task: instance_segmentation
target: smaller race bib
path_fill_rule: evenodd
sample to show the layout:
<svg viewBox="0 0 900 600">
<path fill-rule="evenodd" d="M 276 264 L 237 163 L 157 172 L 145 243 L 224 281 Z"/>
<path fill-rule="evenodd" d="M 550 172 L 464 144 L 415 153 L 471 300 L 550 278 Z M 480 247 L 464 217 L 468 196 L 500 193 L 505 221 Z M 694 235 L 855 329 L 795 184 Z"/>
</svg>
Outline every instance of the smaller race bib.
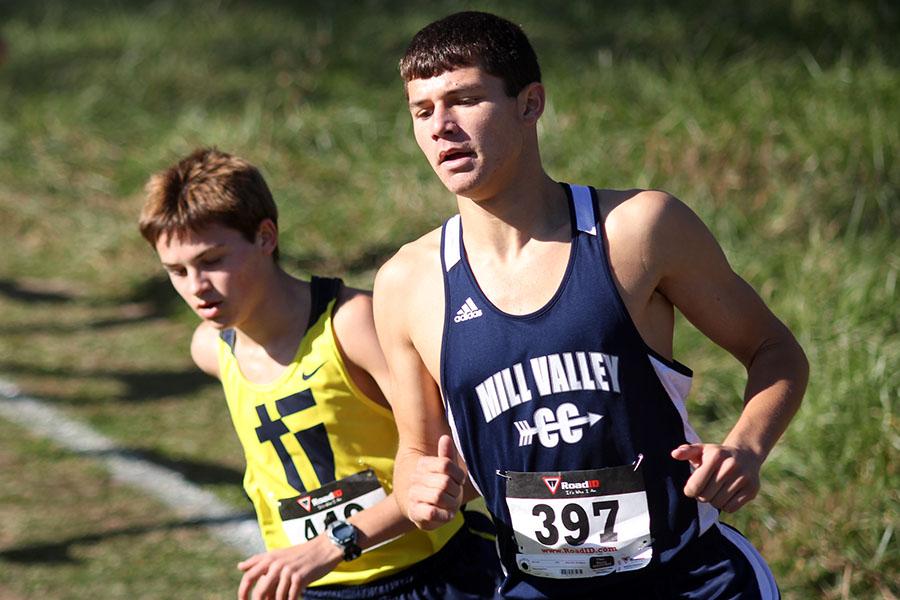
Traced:
<svg viewBox="0 0 900 600">
<path fill-rule="evenodd" d="M 621 467 L 563 472 L 508 472 L 502 475 L 508 478 L 506 501 L 509 509 L 517 547 L 516 561 L 520 570 L 533 576 L 558 579 L 596 577 L 622 571 L 636 570 L 648 566 L 652 557 L 649 510 L 641 468 L 626 465 Z"/>
<path fill-rule="evenodd" d="M 345 520 L 354 514 L 372 506 L 387 497 L 374 472 L 370 469 L 322 486 L 308 493 L 279 501 L 279 511 L 287 537 L 293 545 L 306 542 L 323 533 L 330 522 L 336 520 Z"/>
</svg>

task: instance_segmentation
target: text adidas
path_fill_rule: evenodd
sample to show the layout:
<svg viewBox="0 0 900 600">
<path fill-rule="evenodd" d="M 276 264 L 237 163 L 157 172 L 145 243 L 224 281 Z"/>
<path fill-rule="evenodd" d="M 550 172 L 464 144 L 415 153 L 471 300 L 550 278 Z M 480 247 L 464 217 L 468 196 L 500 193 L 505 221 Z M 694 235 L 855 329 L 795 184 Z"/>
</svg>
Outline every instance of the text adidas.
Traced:
<svg viewBox="0 0 900 600">
<path fill-rule="evenodd" d="M 482 316 L 483 314 L 482 310 L 477 307 L 471 297 L 468 297 L 462 306 L 457 312 L 454 318 L 454 322 L 458 323 L 477 318 Z"/>
</svg>

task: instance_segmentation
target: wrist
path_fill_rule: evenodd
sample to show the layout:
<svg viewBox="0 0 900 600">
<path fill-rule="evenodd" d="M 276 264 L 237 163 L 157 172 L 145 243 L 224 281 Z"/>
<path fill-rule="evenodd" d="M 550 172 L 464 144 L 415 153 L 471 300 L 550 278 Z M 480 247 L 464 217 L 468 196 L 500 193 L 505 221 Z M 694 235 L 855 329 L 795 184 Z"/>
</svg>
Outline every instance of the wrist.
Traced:
<svg viewBox="0 0 900 600">
<path fill-rule="evenodd" d="M 344 560 L 343 549 L 333 543 L 326 532 L 324 532 L 313 540 L 317 546 L 316 554 L 322 557 L 326 564 L 333 569 Z"/>
<path fill-rule="evenodd" d="M 757 471 L 761 470 L 762 465 L 765 461 L 768 453 L 764 449 L 757 445 L 746 443 L 729 443 L 727 441 L 723 445 L 732 449 L 732 452 L 736 458 L 745 464 L 749 463 L 753 464 Z"/>
<path fill-rule="evenodd" d="M 325 534 L 327 538 L 337 551 L 339 551 L 343 560 L 348 561 L 356 559 L 361 555 L 362 551 L 359 545 L 359 533 L 355 526 L 345 521 L 339 520 L 330 523 L 327 527 Z"/>
<path fill-rule="evenodd" d="M 721 444 L 732 448 L 746 456 L 751 456 L 761 463 L 765 460 L 768 455 L 770 448 L 760 436 L 748 431 L 732 431 Z"/>
</svg>

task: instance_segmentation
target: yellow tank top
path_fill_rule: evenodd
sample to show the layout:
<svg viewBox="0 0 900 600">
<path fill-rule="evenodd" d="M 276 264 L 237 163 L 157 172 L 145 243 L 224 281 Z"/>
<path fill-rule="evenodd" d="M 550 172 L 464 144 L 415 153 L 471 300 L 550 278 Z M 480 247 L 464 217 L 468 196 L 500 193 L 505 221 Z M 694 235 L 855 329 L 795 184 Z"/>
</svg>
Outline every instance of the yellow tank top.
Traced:
<svg viewBox="0 0 900 600">
<path fill-rule="evenodd" d="M 342 482 L 367 478 L 369 486 L 380 487 L 388 494 L 392 491 L 392 475 L 398 440 L 392 412 L 367 397 L 351 380 L 335 340 L 332 318 L 340 280 L 311 278 L 312 305 L 310 323 L 291 365 L 273 382 L 257 385 L 243 378 L 234 355 L 235 330 L 221 332 L 218 349 L 220 376 L 232 419 L 246 457 L 244 489 L 253 502 L 266 547 L 271 550 L 297 544 L 321 532 L 330 505 L 347 489 Z M 433 532 L 416 530 L 368 551 L 356 560 L 341 562 L 334 571 L 311 585 L 354 585 L 381 578 L 420 561 L 438 551 L 463 524 L 460 514 L 449 524 Z M 319 508 L 318 519 L 292 520 L 295 515 Z M 349 505 L 337 506 L 335 518 L 346 518 Z"/>
</svg>

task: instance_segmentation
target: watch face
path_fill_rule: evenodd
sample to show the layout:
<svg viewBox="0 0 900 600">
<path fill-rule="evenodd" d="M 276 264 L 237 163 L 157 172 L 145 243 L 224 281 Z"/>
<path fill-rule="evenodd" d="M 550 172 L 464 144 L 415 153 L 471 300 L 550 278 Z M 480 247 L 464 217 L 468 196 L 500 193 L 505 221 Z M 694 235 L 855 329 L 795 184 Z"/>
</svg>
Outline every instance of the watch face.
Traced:
<svg viewBox="0 0 900 600">
<path fill-rule="evenodd" d="M 328 536 L 334 543 L 343 549 L 344 559 L 348 561 L 358 558 L 361 554 L 361 549 L 357 544 L 357 531 L 353 525 L 343 521 L 337 521 L 331 523 L 328 528 Z"/>
<path fill-rule="evenodd" d="M 336 539 L 342 542 L 346 542 L 353 541 L 355 537 L 355 530 L 351 524 L 344 522 L 335 524 L 332 528 L 332 533 Z"/>
</svg>

